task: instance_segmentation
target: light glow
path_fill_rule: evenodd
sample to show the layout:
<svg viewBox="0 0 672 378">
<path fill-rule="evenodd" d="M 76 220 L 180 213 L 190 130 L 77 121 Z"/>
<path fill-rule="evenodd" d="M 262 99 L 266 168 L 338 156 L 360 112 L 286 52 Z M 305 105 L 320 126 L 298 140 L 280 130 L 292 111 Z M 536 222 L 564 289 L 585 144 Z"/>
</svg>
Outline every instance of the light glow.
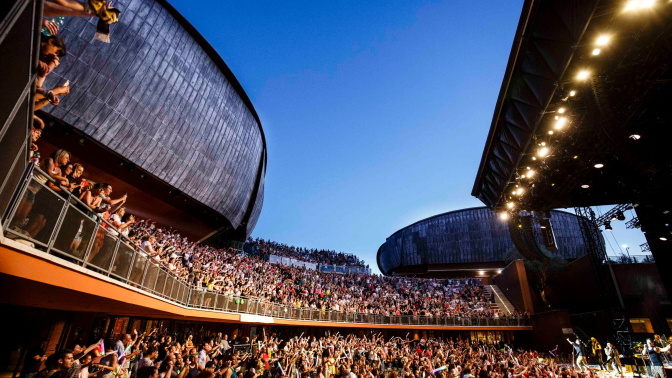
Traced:
<svg viewBox="0 0 672 378">
<path fill-rule="evenodd" d="M 547 147 L 542 147 L 538 152 L 538 156 L 543 157 L 547 156 L 549 152 L 549 148 Z"/>
<path fill-rule="evenodd" d="M 555 133 L 551 130 L 549 130 L 548 133 L 549 135 L 553 135 Z"/>
<path fill-rule="evenodd" d="M 565 112 L 565 108 L 562 108 L 562 107 L 558 109 L 558 113 L 563 114 Z"/>
<path fill-rule="evenodd" d="M 578 73 L 577 77 L 579 80 L 584 80 L 588 78 L 589 76 L 589 72 L 586 70 L 579 72 L 579 75 Z"/>
<path fill-rule="evenodd" d="M 530 178 L 531 178 L 535 175 L 535 171 L 531 170 L 529 172 L 528 170 L 527 177 Z"/>
<path fill-rule="evenodd" d="M 646 8 L 650 8 L 655 5 L 655 0 L 630 0 L 626 5 L 625 10 L 628 11 L 632 11 L 634 10 Z"/>
<path fill-rule="evenodd" d="M 595 56 L 600 54 L 601 50 L 598 48 L 597 48 L 592 51 L 592 55 L 596 55 Z"/>
<path fill-rule="evenodd" d="M 610 40 L 611 37 L 606 35 L 601 35 L 596 41 L 596 45 L 600 46 L 604 46 L 607 45 Z"/>
<path fill-rule="evenodd" d="M 662 241 L 667 241 L 668 239 L 664 237 L 663 237 L 658 238 Z"/>
<path fill-rule="evenodd" d="M 630 135 L 629 138 L 634 140 L 638 140 L 642 137 L 638 134 L 632 134 L 634 135 Z"/>
<path fill-rule="evenodd" d="M 514 202 L 508 202 L 507 205 L 507 207 L 511 209 L 512 208 L 516 205 L 515 204 Z"/>
<path fill-rule="evenodd" d="M 604 164 L 598 163 L 599 164 L 595 164 L 594 167 L 599 169 L 604 167 Z"/>
<path fill-rule="evenodd" d="M 570 90 L 569 96 L 572 97 L 576 95 L 576 91 L 572 90 L 571 92 Z"/>
<path fill-rule="evenodd" d="M 559 130 L 559 129 L 563 128 L 567 121 L 568 120 L 564 117 L 560 117 L 557 121 L 554 127 Z"/>
<path fill-rule="evenodd" d="M 586 189 L 590 187 L 589 185 L 585 184 L 580 186 L 582 187 L 580 188 Z"/>
</svg>

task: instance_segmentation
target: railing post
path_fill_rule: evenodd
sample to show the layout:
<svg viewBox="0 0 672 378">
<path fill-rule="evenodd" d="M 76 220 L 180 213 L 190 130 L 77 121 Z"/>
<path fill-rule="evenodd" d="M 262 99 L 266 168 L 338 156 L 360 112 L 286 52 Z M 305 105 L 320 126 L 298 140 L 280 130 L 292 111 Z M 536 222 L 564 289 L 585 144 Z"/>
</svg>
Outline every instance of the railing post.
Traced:
<svg viewBox="0 0 672 378">
<path fill-rule="evenodd" d="M 128 270 L 125 279 L 124 277 L 124 282 L 127 283 L 129 282 L 130 276 L 132 272 L 137 252 L 134 246 L 132 249 L 133 252 L 131 256 L 131 260 L 130 261 Z"/>
<path fill-rule="evenodd" d="M 98 233 L 100 226 L 101 222 L 99 218 L 98 217 L 95 225 L 90 239 L 87 246 L 87 249 L 83 257 L 83 267 L 87 267 L 88 263 L 89 256 Z M 139 285 L 142 286 L 142 280 Z"/>
<path fill-rule="evenodd" d="M 106 273 L 107 276 L 110 276 L 112 268 L 114 267 L 115 261 L 118 251 L 120 243 L 120 241 L 118 237 L 116 239 L 115 248 L 110 261 L 110 265 Z"/>
<path fill-rule="evenodd" d="M 69 200 L 69 195 L 65 200 L 62 207 L 53 230 L 52 231 L 47 243 L 47 248 L 46 253 L 50 253 L 54 243 L 57 235 L 64 220 L 65 214 L 69 205 L 70 205 Z"/>
</svg>

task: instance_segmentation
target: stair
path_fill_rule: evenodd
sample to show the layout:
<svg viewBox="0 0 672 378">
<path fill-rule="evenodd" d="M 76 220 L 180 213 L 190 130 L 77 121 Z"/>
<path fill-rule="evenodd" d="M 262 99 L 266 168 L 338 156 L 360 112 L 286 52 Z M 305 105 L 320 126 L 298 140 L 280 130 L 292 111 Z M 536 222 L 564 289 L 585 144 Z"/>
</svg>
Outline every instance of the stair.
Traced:
<svg viewBox="0 0 672 378">
<path fill-rule="evenodd" d="M 511 314 L 515 309 L 508 299 L 499 288 L 495 285 L 485 285 L 484 288 L 490 297 L 494 294 L 495 298 L 495 302 L 490 305 L 493 310 L 502 314 Z"/>
</svg>

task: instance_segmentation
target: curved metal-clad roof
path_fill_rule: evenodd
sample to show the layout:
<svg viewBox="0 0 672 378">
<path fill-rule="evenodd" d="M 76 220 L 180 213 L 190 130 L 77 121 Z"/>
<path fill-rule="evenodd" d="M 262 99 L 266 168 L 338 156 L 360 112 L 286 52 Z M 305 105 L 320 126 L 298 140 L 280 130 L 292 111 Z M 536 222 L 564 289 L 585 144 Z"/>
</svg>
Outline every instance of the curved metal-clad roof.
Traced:
<svg viewBox="0 0 672 378">
<path fill-rule="evenodd" d="M 46 88 L 70 81 L 71 91 L 58 106 L 44 109 L 54 116 L 73 126 L 155 176 L 226 217 L 234 228 L 244 225 L 249 235 L 258 219 L 263 199 L 263 177 L 266 167 L 264 134 L 257 114 L 244 90 L 219 55 L 191 25 L 171 6 L 164 0 L 118 0 L 115 5 L 122 13 L 119 23 L 111 26 L 111 43 L 107 44 L 93 40 L 96 19 L 67 18 L 59 34 L 66 44 L 68 54 L 61 61 L 61 66 L 47 77 Z"/>
<path fill-rule="evenodd" d="M 392 234 L 380 247 L 377 254 L 377 261 L 380 271 L 384 274 L 390 274 L 395 268 L 414 266 L 427 266 L 443 264 L 453 264 L 503 262 L 507 253 L 515 247 L 510 236 L 507 223 L 500 220 L 496 213 L 485 207 L 476 207 L 448 212 L 427 218 L 414 223 Z M 551 211 L 551 220 L 558 248 L 554 255 L 568 259 L 574 259 L 585 255 L 584 242 L 576 215 L 560 211 Z"/>
</svg>

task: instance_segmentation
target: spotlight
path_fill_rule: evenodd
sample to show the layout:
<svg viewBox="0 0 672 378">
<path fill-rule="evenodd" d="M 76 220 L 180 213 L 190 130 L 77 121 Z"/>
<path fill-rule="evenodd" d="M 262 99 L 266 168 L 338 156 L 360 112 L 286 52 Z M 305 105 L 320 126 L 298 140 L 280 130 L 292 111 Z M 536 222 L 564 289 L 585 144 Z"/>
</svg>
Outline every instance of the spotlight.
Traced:
<svg viewBox="0 0 672 378">
<path fill-rule="evenodd" d="M 547 156 L 549 152 L 549 148 L 547 147 L 541 147 L 543 148 L 539 149 L 538 153 L 537 153 L 539 157 L 543 157 Z"/>
<path fill-rule="evenodd" d="M 578 159 L 578 155 L 575 155 L 574 157 L 573 155 L 573 159 Z"/>
<path fill-rule="evenodd" d="M 562 108 L 562 107 L 558 109 L 558 113 L 563 114 L 565 112 L 565 108 Z"/>
<path fill-rule="evenodd" d="M 497 274 L 501 274 L 502 272 L 502 270 L 498 270 L 497 273 Z"/>
<path fill-rule="evenodd" d="M 601 46 L 605 46 L 609 42 L 611 37 L 606 35 L 601 35 L 596 41 L 596 45 Z"/>
<path fill-rule="evenodd" d="M 479 275 L 485 275 L 485 271 L 481 270 L 479 270 Z"/>
<path fill-rule="evenodd" d="M 573 90 L 569 92 L 569 96 L 572 97 L 576 95 L 576 91 Z"/>
<path fill-rule="evenodd" d="M 516 192 L 516 195 L 521 196 L 524 192 L 523 188 L 518 188 Z"/>
<path fill-rule="evenodd" d="M 638 140 L 642 137 L 638 134 L 633 134 L 629 136 L 630 139 L 634 140 Z"/>
<path fill-rule="evenodd" d="M 597 48 L 592 51 L 592 55 L 596 56 L 600 54 L 600 50 L 601 49 Z"/>
<path fill-rule="evenodd" d="M 531 157 L 533 158 L 531 159 L 536 161 L 536 157 Z"/>
<path fill-rule="evenodd" d="M 604 164 L 598 163 L 599 164 L 595 164 L 594 167 L 594 168 L 598 168 L 599 169 L 604 167 Z"/>
<path fill-rule="evenodd" d="M 509 214 L 505 212 L 501 212 L 503 213 L 500 213 L 499 218 L 500 216 L 500 220 L 505 221 L 509 219 Z"/>
<path fill-rule="evenodd" d="M 611 226 L 610 222 L 606 221 L 608 222 L 605 222 L 604 227 L 605 225 L 605 231 L 611 231 L 613 230 Z"/>
<path fill-rule="evenodd" d="M 546 146 L 546 143 L 545 142 L 541 142 L 541 146 Z"/>
<path fill-rule="evenodd" d="M 535 171 L 531 170 L 529 172 L 528 170 L 527 177 L 530 178 L 531 178 L 535 175 Z"/>
<path fill-rule="evenodd" d="M 626 11 L 630 11 L 645 8 L 649 8 L 655 5 L 655 0 L 630 0 L 626 5 L 625 9 Z"/>
<path fill-rule="evenodd" d="M 561 129 L 566 123 L 567 119 L 564 117 L 560 117 L 557 121 L 555 127 L 555 129 Z"/>
<path fill-rule="evenodd" d="M 586 189 L 590 187 L 591 186 L 587 184 L 583 184 L 582 186 L 581 184 L 581 188 Z"/>
<path fill-rule="evenodd" d="M 624 221 L 626 218 L 623 212 L 619 210 L 616 214 L 617 220 L 622 221 Z"/>
<path fill-rule="evenodd" d="M 530 170 L 532 169 L 528 166 L 527 165 L 526 170 L 530 171 L 528 170 Z"/>
<path fill-rule="evenodd" d="M 508 202 L 507 205 L 507 207 L 511 209 L 512 208 L 516 205 L 515 204 L 514 202 Z"/>
<path fill-rule="evenodd" d="M 658 238 L 662 241 L 667 241 L 668 239 L 664 237 L 663 237 Z"/>
<path fill-rule="evenodd" d="M 584 70 L 578 73 L 577 77 L 579 80 L 584 80 L 588 78 L 589 76 L 589 72 L 586 70 Z"/>
<path fill-rule="evenodd" d="M 614 221 L 618 220 L 618 218 L 616 214 L 615 214 L 613 215 L 612 215 L 610 219 L 612 220 L 610 221 Z"/>
</svg>

